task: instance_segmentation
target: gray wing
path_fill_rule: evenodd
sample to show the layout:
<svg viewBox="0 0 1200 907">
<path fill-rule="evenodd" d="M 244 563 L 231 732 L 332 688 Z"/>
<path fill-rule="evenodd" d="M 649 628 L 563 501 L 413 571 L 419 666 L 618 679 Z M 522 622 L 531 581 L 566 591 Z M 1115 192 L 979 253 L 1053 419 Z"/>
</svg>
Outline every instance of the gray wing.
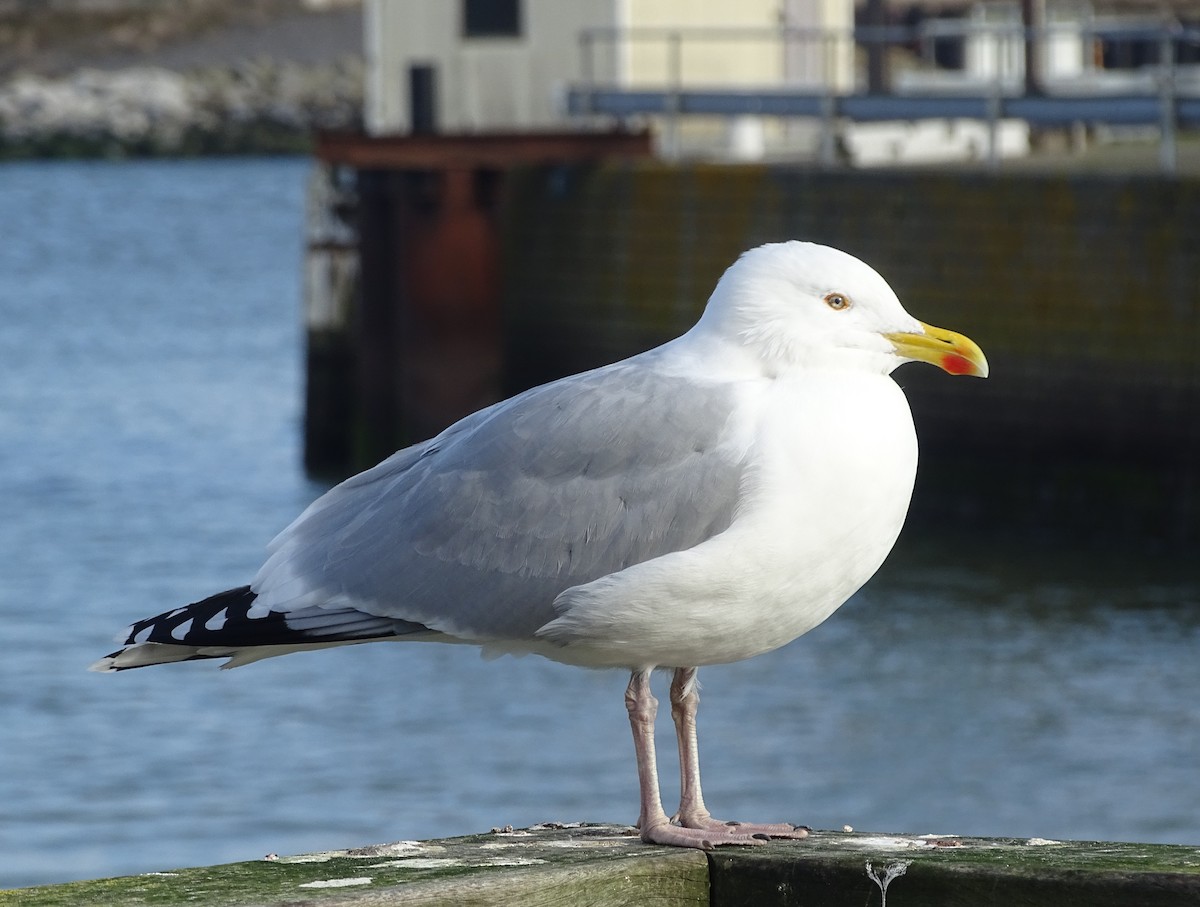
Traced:
<svg viewBox="0 0 1200 907">
<path fill-rule="evenodd" d="M 259 609 L 292 612 L 314 607 L 347 608 L 417 624 L 451 635 L 474 640 L 527 638 L 555 616 L 551 603 L 562 590 L 670 552 L 689 548 L 725 529 L 731 521 L 742 472 L 739 453 L 726 442 L 734 402 L 729 387 L 659 374 L 636 359 L 545 385 L 467 417 L 432 440 L 407 449 L 328 492 L 272 543 L 273 553 L 254 583 Z"/>
</svg>

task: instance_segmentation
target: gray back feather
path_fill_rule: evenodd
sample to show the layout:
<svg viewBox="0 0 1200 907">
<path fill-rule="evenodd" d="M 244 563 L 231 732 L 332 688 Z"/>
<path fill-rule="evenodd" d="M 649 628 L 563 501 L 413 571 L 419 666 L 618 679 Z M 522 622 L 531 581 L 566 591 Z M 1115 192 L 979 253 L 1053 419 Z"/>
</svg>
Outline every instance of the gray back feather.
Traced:
<svg viewBox="0 0 1200 907">
<path fill-rule="evenodd" d="M 467 417 L 432 440 L 401 451 L 379 465 L 331 490 L 273 542 L 273 554 L 254 583 L 264 606 L 283 611 L 336 599 L 368 613 L 415 622 L 455 636 L 477 640 L 527 638 L 555 616 L 551 603 L 561 591 L 658 556 L 693 546 L 726 528 L 731 521 L 742 471 L 739 455 L 726 441 L 734 401 L 727 386 L 698 384 L 646 368 L 638 358 L 546 385 Z"/>
</svg>

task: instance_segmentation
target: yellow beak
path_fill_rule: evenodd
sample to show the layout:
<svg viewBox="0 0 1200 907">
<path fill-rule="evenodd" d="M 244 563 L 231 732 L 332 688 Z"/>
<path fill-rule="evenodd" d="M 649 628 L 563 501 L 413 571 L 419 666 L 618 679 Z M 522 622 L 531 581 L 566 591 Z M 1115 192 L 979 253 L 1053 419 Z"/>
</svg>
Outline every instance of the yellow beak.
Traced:
<svg viewBox="0 0 1200 907">
<path fill-rule="evenodd" d="M 898 355 L 905 359 L 924 361 L 936 365 L 952 375 L 988 376 L 989 368 L 986 358 L 978 345 L 964 335 L 922 323 L 923 333 L 897 332 L 882 335 L 893 344 Z"/>
</svg>

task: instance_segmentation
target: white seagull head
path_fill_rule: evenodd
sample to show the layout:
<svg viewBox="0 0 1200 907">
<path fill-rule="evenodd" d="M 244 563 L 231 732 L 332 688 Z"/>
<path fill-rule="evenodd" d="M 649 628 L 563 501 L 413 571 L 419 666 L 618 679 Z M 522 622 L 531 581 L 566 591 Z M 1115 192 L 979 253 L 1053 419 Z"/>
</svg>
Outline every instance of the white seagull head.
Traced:
<svg viewBox="0 0 1200 907">
<path fill-rule="evenodd" d="M 739 343 L 770 372 L 779 373 L 794 367 L 844 368 L 889 373 L 904 361 L 925 360 L 953 374 L 987 376 L 989 367 L 980 348 L 963 335 L 926 325 L 907 313 L 889 285 L 875 270 L 853 256 L 830 247 L 805 242 L 791 241 L 764 245 L 745 252 L 721 277 L 697 326 L 700 331 L 712 331 L 725 340 Z"/>
</svg>

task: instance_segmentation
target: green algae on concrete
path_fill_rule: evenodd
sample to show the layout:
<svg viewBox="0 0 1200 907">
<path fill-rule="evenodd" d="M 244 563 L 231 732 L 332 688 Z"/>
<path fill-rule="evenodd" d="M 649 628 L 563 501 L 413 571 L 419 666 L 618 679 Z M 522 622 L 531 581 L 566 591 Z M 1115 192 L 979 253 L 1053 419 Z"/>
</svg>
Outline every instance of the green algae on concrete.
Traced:
<svg viewBox="0 0 1200 907">
<path fill-rule="evenodd" d="M 700 852 L 642 846 L 632 828 L 576 825 L 497 831 L 485 835 L 421 842 L 407 841 L 335 852 L 288 857 L 272 856 L 256 861 L 0 892 L 0 907 L 74 907 L 80 905 L 167 907 L 184 904 L 213 905 L 395 905 L 549 905 L 581 903 L 592 905 L 637 905 L 649 902 L 668 907 L 709 903 L 706 857 Z"/>
<path fill-rule="evenodd" d="M 389 905 L 560 905 L 662 905 L 857 907 L 881 904 L 884 892 L 892 906 L 921 905 L 943 907 L 1118 907 L 1178 907 L 1200 903 L 1200 847 L 1017 839 L 987 839 L 940 835 L 893 835 L 819 831 L 804 840 L 704 852 L 643 845 L 631 828 L 595 825 L 558 825 L 425 842 L 406 841 L 358 849 L 0 892 L 0 907 L 73 907 L 77 905 L 258 905 L 262 907 L 385 907 Z"/>
</svg>

